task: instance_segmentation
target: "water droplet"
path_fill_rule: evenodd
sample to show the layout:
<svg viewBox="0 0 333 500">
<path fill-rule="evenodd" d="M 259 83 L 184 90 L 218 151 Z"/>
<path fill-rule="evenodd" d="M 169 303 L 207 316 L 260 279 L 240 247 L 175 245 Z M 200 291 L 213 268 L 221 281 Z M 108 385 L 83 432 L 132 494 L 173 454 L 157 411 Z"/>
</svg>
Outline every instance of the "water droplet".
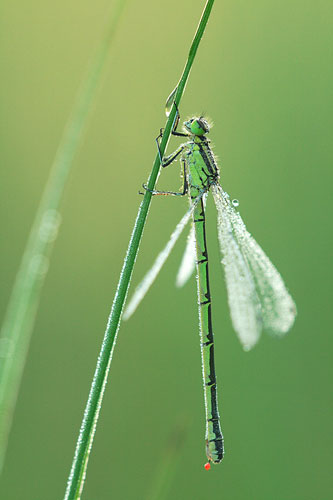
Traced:
<svg viewBox="0 0 333 500">
<path fill-rule="evenodd" d="M 234 207 L 238 207 L 240 203 L 239 204 L 239 200 L 235 199 L 232 200 L 232 204 Z"/>
<path fill-rule="evenodd" d="M 167 118 L 170 114 L 171 110 L 174 100 L 177 90 L 178 86 L 178 84 L 172 92 L 171 92 L 166 101 L 165 107 L 165 111 Z"/>
</svg>

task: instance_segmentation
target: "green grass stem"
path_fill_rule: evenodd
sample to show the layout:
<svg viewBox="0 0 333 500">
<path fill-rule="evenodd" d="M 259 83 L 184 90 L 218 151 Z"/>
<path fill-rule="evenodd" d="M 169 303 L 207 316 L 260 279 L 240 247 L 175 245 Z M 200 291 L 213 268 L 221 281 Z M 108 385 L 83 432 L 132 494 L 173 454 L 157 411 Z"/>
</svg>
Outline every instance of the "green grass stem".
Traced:
<svg viewBox="0 0 333 500">
<path fill-rule="evenodd" d="M 95 97 L 97 93 L 118 22 L 126 2 L 119 0 L 107 23 L 105 33 L 89 66 L 80 86 L 71 114 L 68 120 L 53 163 L 48 180 L 37 211 L 9 301 L 0 335 L 0 472 L 3 464 L 15 405 L 27 354 L 32 331 L 41 293 L 41 288 L 46 276 L 51 252 L 60 221 L 59 207 L 68 177 Z"/>
<path fill-rule="evenodd" d="M 84 485 L 88 461 L 92 445 L 106 384 L 109 370 L 115 345 L 121 316 L 129 285 L 130 280 L 148 212 L 152 196 L 150 192 L 146 191 L 140 206 L 131 237 L 118 284 L 108 321 L 104 337 L 99 355 L 78 438 L 64 500 L 80 499 Z M 205 7 L 190 48 L 186 64 L 178 84 L 174 99 L 178 107 L 182 97 L 196 53 L 208 21 L 214 0 L 208 0 Z M 163 157 L 171 133 L 176 114 L 176 106 L 173 105 L 167 121 L 161 141 L 160 148 Z M 160 158 L 157 152 L 148 183 L 148 188 L 153 191 L 157 179 L 160 167 Z"/>
</svg>

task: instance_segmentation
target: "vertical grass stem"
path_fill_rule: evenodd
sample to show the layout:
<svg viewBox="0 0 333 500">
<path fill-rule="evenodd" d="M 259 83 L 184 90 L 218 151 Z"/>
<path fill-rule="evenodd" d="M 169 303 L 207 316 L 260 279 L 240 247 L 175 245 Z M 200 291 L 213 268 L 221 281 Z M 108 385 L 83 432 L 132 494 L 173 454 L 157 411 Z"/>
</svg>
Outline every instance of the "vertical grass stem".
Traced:
<svg viewBox="0 0 333 500">
<path fill-rule="evenodd" d="M 112 306 L 98 359 L 80 430 L 65 494 L 65 500 L 80 499 L 84 485 L 88 461 L 93 441 L 97 423 L 116 340 L 121 316 L 129 285 L 130 280 L 151 201 L 151 193 L 146 191 L 140 206 L 131 237 Z M 214 0 L 208 0 L 205 6 L 190 48 L 186 64 L 178 84 L 174 100 L 178 107 L 184 91 L 195 56 L 210 15 Z M 163 157 L 171 133 L 176 114 L 177 106 L 173 105 L 167 121 L 161 141 L 160 149 Z M 149 190 L 153 190 L 157 179 L 160 167 L 160 158 L 157 152 L 148 183 Z"/>
</svg>

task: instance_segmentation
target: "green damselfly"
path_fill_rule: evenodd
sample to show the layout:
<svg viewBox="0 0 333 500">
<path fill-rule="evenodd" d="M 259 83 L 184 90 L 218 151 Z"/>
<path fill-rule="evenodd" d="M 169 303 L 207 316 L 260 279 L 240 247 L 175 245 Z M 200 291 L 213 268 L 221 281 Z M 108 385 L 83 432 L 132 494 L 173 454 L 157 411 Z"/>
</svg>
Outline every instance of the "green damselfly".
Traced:
<svg viewBox="0 0 333 500">
<path fill-rule="evenodd" d="M 194 117 L 184 122 L 182 132 L 178 132 L 179 115 L 178 108 L 172 135 L 188 139 L 167 157 L 160 158 L 162 167 L 166 167 L 180 157 L 183 169 L 183 188 L 181 192 L 159 191 L 153 190 L 152 195 L 167 195 L 182 196 L 189 195 L 190 207 L 177 226 L 166 246 L 158 256 L 154 264 L 135 291 L 124 313 L 124 319 L 129 319 L 153 282 L 188 221 L 192 218 L 192 226 L 176 282 L 180 287 L 189 279 L 196 265 L 199 321 L 206 422 L 206 451 L 208 462 L 204 467 L 209 468 L 210 463 L 220 463 L 224 454 L 224 447 L 217 402 L 217 392 L 214 357 L 214 342 L 212 322 L 205 221 L 205 205 L 208 192 L 211 191 L 216 205 L 218 221 L 218 235 L 226 281 L 232 324 L 244 348 L 248 350 L 256 344 L 263 328 L 277 335 L 285 334 L 292 327 L 296 313 L 296 308 L 293 300 L 288 292 L 280 274 L 248 231 L 236 208 L 238 204 L 237 200 L 231 201 L 228 195 L 219 184 L 219 169 L 207 135 L 212 125 L 203 117 Z"/>
</svg>

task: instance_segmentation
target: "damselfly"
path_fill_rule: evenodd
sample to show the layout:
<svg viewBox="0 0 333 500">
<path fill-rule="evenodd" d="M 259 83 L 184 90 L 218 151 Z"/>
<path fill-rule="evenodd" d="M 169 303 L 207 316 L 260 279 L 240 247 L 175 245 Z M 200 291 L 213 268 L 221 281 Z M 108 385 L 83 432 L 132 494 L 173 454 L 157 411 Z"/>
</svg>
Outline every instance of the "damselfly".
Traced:
<svg viewBox="0 0 333 500">
<path fill-rule="evenodd" d="M 186 137 L 187 141 L 179 146 L 172 154 L 160 159 L 162 167 L 166 167 L 179 157 L 183 168 L 183 187 L 182 192 L 152 191 L 152 195 L 167 195 L 182 196 L 189 195 L 190 207 L 177 226 L 165 248 L 158 256 L 153 266 L 136 289 L 124 313 L 124 320 L 130 317 L 153 282 L 189 219 L 193 216 L 192 225 L 184 255 L 177 277 L 177 285 L 182 286 L 191 275 L 196 264 L 200 336 L 206 424 L 206 452 L 208 459 L 207 470 L 210 463 L 220 463 L 224 454 L 224 447 L 217 402 L 217 392 L 214 357 L 214 343 L 211 310 L 211 299 L 209 281 L 205 223 L 205 207 L 208 191 L 212 192 L 217 211 L 218 237 L 221 251 L 232 323 L 244 348 L 248 350 L 253 347 L 258 340 L 263 329 L 277 335 L 285 334 L 291 327 L 295 319 L 296 309 L 294 302 L 287 290 L 280 274 L 248 231 L 236 208 L 238 204 L 237 200 L 231 201 L 228 195 L 219 184 L 219 170 L 207 135 L 212 125 L 203 117 L 194 117 L 183 123 L 183 132 L 178 132 L 179 115 L 178 108 L 172 135 Z"/>
</svg>

